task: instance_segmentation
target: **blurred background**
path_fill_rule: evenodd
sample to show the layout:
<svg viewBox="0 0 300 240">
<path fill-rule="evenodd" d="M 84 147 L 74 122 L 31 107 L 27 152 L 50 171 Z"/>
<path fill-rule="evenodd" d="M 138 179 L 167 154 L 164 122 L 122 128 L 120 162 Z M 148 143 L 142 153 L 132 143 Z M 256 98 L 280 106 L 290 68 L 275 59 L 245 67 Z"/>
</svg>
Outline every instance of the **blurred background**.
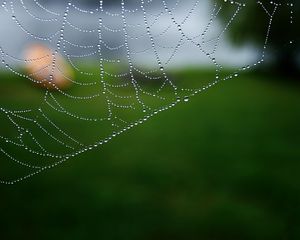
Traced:
<svg viewBox="0 0 300 240">
<path fill-rule="evenodd" d="M 263 63 L 228 81 L 222 81 L 216 86 L 167 111 L 163 112 L 146 122 L 119 136 L 109 143 L 76 157 L 64 164 L 14 186 L 0 185 L 0 239 L 128 239 L 217 240 L 232 239 L 293 240 L 300 239 L 300 127 L 299 43 L 299 25 L 297 18 L 300 9 L 299 4 L 282 1 L 275 12 Z M 247 4 L 225 32 L 215 57 L 223 67 L 223 75 L 230 75 L 242 66 L 252 65 L 261 58 L 270 16 L 275 6 L 268 1 L 262 1 L 263 7 L 255 1 Z M 36 56 L 34 51 L 26 46 L 42 42 L 31 38 L 19 29 L 12 16 L 16 16 L 26 29 L 35 34 L 54 32 L 58 23 L 45 27 L 42 17 L 46 18 L 41 9 L 36 7 L 36 0 L 29 3 L 15 4 L 12 10 L 10 4 L 3 2 L 0 12 L 0 47 L 8 53 L 21 59 L 29 49 L 30 55 Z M 179 84 L 183 80 L 192 87 L 215 81 L 215 68 L 205 57 L 194 53 L 195 49 L 184 45 L 166 68 L 170 76 Z M 0 70 L 0 107 L 17 109 L 33 108 L 41 103 L 45 89 L 32 84 L 24 77 L 14 74 L 3 66 Z M 204 0 L 185 28 L 188 34 L 201 31 L 210 20 L 212 10 L 217 6 L 223 7 L 213 22 L 211 36 L 222 31 L 237 10 L 229 2 Z M 85 124 L 75 125 L 65 117 L 55 116 L 60 125 L 66 125 L 84 140 L 92 137 L 90 131 L 99 132 L 101 128 L 88 129 Z M 0 181 L 22 173 L 19 169 L 11 168 L 12 164 L 3 153 L 0 157 Z M 93 14 L 86 15 L 79 12 L 72 16 L 72 23 L 83 28 L 98 27 Z M 63 13 L 65 2 L 44 0 L 38 2 L 54 13 Z M 66 39 L 75 39 L 78 44 L 94 44 L 93 39 L 79 32 L 73 31 L 65 35 Z M 15 69 L 30 75 L 35 66 L 14 59 L 9 64 Z M 182 20 L 196 1 L 184 1 L 174 16 Z M 100 6 L 98 1 L 77 1 L 72 3 L 89 12 Z M 170 29 L 161 43 L 171 47 L 177 39 L 178 30 Z M 63 51 L 60 56 L 63 65 L 70 78 L 80 81 L 81 76 L 65 64 L 67 55 Z M 9 128 L 6 117 L 1 112 L 0 121 L 0 135 L 10 135 L 14 131 Z M 103 1 L 104 10 L 116 13 L 120 12 L 120 1 Z M 134 60 L 142 66 L 152 67 L 151 54 L 144 53 Z M 0 137 L 0 149 L 5 147 L 20 158 L 31 158 L 17 149 L 7 146 Z M 87 66 L 80 62 L 88 72 L 97 72 L 97 58 L 90 58 Z M 71 107 L 75 112 L 92 113 L 96 110 L 91 107 L 84 107 L 76 103 Z M 67 93 L 83 93 L 74 85 L 62 85 Z M 117 46 L 122 39 L 107 34 L 105 40 Z M 65 51 L 71 55 L 82 54 L 82 50 L 66 46 Z M 150 12 L 157 13 L 163 10 L 160 1 L 151 6 Z M 169 23 L 161 20 L 152 29 L 159 32 Z M 73 102 L 59 98 L 57 91 L 50 90 L 63 104 L 71 106 Z M 49 42 L 38 54 L 55 48 L 55 44 Z M 163 59 L 168 60 L 170 52 L 166 49 L 159 51 Z M 139 1 L 126 1 L 133 10 Z M 128 21 L 139 22 L 141 17 L 135 15 Z M 108 19 L 112 27 L 117 27 L 119 22 Z M 145 46 L 145 42 L 138 41 L 136 48 Z M 165 1 L 174 8 L 174 1 Z M 5 56 L 5 62 L 9 61 L 9 56 Z M 155 87 L 147 83 L 150 90 Z M 136 35 L 143 34 L 136 29 Z M 42 160 L 35 158 L 32 162 Z"/>
</svg>

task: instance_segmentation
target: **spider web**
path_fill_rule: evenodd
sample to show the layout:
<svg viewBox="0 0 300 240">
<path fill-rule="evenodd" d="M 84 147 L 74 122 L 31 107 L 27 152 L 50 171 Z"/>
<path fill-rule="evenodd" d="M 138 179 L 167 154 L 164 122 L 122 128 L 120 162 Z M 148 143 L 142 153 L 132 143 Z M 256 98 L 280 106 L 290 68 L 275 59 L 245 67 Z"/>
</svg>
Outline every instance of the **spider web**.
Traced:
<svg viewBox="0 0 300 240">
<path fill-rule="evenodd" d="M 0 173 L 4 180 L 0 180 L 1 184 L 13 184 L 24 180 L 61 164 L 74 157 L 107 143 L 119 135 L 143 123 L 161 112 L 174 107 L 178 104 L 187 103 L 190 98 L 214 86 L 220 82 L 237 77 L 243 72 L 264 62 L 273 18 L 283 3 L 257 1 L 258 6 L 264 13 L 267 20 L 263 23 L 266 27 L 265 42 L 257 51 L 257 60 L 241 65 L 236 65 L 234 71 L 228 73 L 218 59 L 218 53 L 225 38 L 225 33 L 248 6 L 245 2 L 225 1 L 221 4 L 212 2 L 209 8 L 210 12 L 203 12 L 203 5 L 208 5 L 207 1 L 161 1 L 155 0 L 119 1 L 114 8 L 106 6 L 106 1 L 100 1 L 96 9 L 87 9 L 76 1 L 65 2 L 64 10 L 58 9 L 49 4 L 36 0 L 28 1 L 27 0 L 3 1 L 1 12 L 11 19 L 11 34 L 19 33 L 30 42 L 41 42 L 51 47 L 52 63 L 31 74 L 25 73 L 20 66 L 30 62 L 40 61 L 49 55 L 36 59 L 24 59 L 18 54 L 19 49 L 10 50 L 0 42 L 0 55 L 2 64 L 10 76 L 24 79 L 40 85 L 52 84 L 51 88 L 45 88 L 35 92 L 38 101 L 30 101 L 30 97 L 18 93 L 17 100 L 0 104 L 0 115 L 2 123 L 0 137 L 0 150 L 2 165 L 1 169 L 14 168 L 16 176 L 6 176 L 4 169 Z M 188 48 L 193 50 L 192 60 L 201 62 L 214 69 L 214 74 L 204 79 L 199 76 L 199 80 L 195 82 L 176 78 L 176 74 L 171 73 L 177 60 Z M 64 90 L 56 85 L 53 79 L 56 70 L 74 85 L 70 90 Z M 216 19 L 222 11 L 225 4 L 230 4 L 233 14 L 222 28 Z M 64 57 L 77 76 L 71 79 L 57 63 L 60 55 Z M 189 28 L 192 22 L 198 21 L 199 14 L 207 14 L 208 21 L 199 23 L 198 31 Z M 41 81 L 36 81 L 35 76 L 45 68 L 50 69 L 51 73 Z M 30 29 L 29 21 L 36 21 L 38 29 Z M 20 101 L 24 98 L 28 104 L 27 109 Z M 89 26 L 84 26 L 85 19 L 91 19 Z M 80 41 L 73 37 L 75 33 L 81 35 Z M 84 132 L 77 132 L 77 128 L 85 128 Z M 64 123 L 59 122 L 61 118 L 65 119 Z M 180 14 L 184 9 L 185 15 Z M 294 6 L 288 2 L 289 7 Z"/>
</svg>

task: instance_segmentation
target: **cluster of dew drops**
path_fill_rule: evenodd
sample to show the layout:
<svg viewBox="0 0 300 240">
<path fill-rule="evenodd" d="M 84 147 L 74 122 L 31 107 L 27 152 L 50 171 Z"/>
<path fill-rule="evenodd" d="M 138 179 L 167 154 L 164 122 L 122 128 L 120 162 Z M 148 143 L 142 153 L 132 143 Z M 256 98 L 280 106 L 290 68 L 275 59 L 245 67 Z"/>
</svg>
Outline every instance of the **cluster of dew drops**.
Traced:
<svg viewBox="0 0 300 240">
<path fill-rule="evenodd" d="M 144 117 L 128 124 L 123 129 L 114 132 L 105 139 L 88 146 L 84 146 L 79 150 L 63 156 L 59 156 L 49 153 L 43 155 L 60 160 L 56 163 L 43 167 L 37 167 L 28 165 L 18 160 L 7 153 L 0 147 L 0 151 L 10 159 L 15 162 L 21 165 L 33 168 L 35 171 L 23 177 L 10 181 L 4 181 L 0 180 L 0 183 L 7 184 L 14 184 L 29 178 L 46 170 L 57 166 L 76 156 L 86 152 L 106 143 L 121 134 L 143 123 L 161 112 L 165 111 L 176 106 L 179 102 L 189 102 L 190 98 L 214 86 L 220 82 L 238 77 L 241 72 L 263 63 L 264 61 L 271 26 L 275 11 L 271 12 L 264 8 L 270 19 L 266 36 L 266 40 L 259 60 L 251 65 L 244 66 L 224 78 L 219 77 L 222 66 L 218 64 L 216 58 L 211 54 L 204 51 L 201 44 L 186 36 L 184 32 L 184 26 L 185 20 L 181 23 L 177 22 L 174 16 L 173 9 L 169 8 L 166 1 L 162 1 L 165 12 L 169 15 L 174 25 L 177 26 L 178 31 L 185 39 L 198 47 L 200 51 L 206 54 L 216 67 L 216 73 L 215 80 L 207 85 L 197 89 L 181 89 L 190 91 L 191 93 L 183 97 L 178 96 L 175 101 L 168 105 L 160 108 L 151 112 L 147 110 L 147 106 L 140 100 L 137 89 L 135 95 L 138 101 L 143 107 L 143 112 L 146 113 Z M 150 24 L 147 20 L 146 15 L 145 4 L 153 1 L 151 0 L 141 0 L 140 8 L 143 13 L 146 30 L 150 40 L 152 49 L 156 58 L 158 67 L 166 81 L 168 81 L 173 88 L 176 96 L 178 90 L 176 86 L 169 80 L 164 68 L 164 66 L 159 57 L 158 51 L 155 47 L 154 40 L 150 30 Z M 74 5 L 69 1 L 63 16 L 63 24 L 58 32 L 59 36 L 56 46 L 57 48 L 53 54 L 53 70 L 55 67 L 55 55 L 61 50 L 64 39 L 64 32 L 68 14 L 71 6 L 75 7 L 82 12 L 87 12 Z M 103 23 L 101 18 L 99 18 L 99 42 L 97 46 L 99 55 L 101 80 L 101 84 L 103 84 L 103 94 L 107 94 L 107 87 L 104 78 L 104 70 L 103 65 L 104 59 L 101 54 L 102 33 L 101 30 Z M 235 19 L 241 9 L 248 6 L 244 3 L 230 0 L 223 0 L 227 4 L 236 4 L 237 10 L 228 22 L 231 23 Z M 125 4 L 125 0 L 121 0 L 121 5 L 122 11 L 121 15 L 124 27 L 123 30 L 126 39 L 128 38 L 128 34 L 126 30 Z M 125 46 L 127 53 L 127 59 L 132 70 L 134 67 L 130 57 L 130 51 L 127 40 L 125 40 Z M 287 6 L 290 7 L 290 24 L 294 23 L 293 14 L 293 3 L 287 3 Z M 2 62 L 9 70 L 18 75 L 18 73 L 13 70 L 2 59 Z M 1 108 L 0 110 L 9 114 L 15 114 L 22 113 L 22 111 L 16 112 L 10 112 Z M 2 6 L 8 12 L 8 1 L 3 1 Z M 202 34 L 204 36 L 213 20 L 213 15 L 209 24 Z M 198 0 L 192 9 L 188 10 L 190 15 L 199 2 Z M 270 3 L 276 8 L 281 5 L 272 1 Z M 131 76 L 132 85 L 136 86 L 136 80 Z M 216 42 L 215 49 L 217 49 L 217 45 L 221 38 L 219 35 Z M 54 137 L 39 125 L 37 125 L 51 137 Z M 103 11 L 103 1 L 99 1 L 101 10 Z M 16 17 L 13 12 L 12 19 L 16 21 Z M 35 139 L 33 139 L 37 145 L 42 145 Z M 28 149 L 27 150 L 38 155 L 38 153 Z M 108 104 L 109 112 L 111 113 L 110 104 Z M 106 12 L 112 16 L 117 14 Z M 230 24 L 225 27 L 224 32 L 226 31 Z M 0 47 L 2 56 L 5 54 Z M 94 11 L 89 11 L 90 14 L 94 14 Z M 175 5 L 176 7 L 180 1 L 177 1 Z M 127 11 L 135 12 L 137 9 Z M 259 4 L 263 5 L 260 1 L 256 1 Z M 33 34 L 28 35 L 35 38 Z M 30 78 L 24 74 L 23 77 Z M 294 40 L 290 40 L 291 45 Z M 58 89 L 62 94 L 66 94 Z M 17 22 L 20 28 L 22 26 Z M 38 110 L 43 114 L 41 109 Z M 113 116 L 110 114 L 109 119 Z M 34 0 L 37 4 L 38 0 Z M 93 97 L 86 97 L 88 99 Z M 79 118 L 73 114 L 74 117 Z M 88 121 L 91 119 L 84 119 Z M 48 120 L 52 125 L 54 124 Z M 72 113 L 67 114 L 72 115 Z M 25 133 L 30 134 L 30 132 Z"/>
</svg>

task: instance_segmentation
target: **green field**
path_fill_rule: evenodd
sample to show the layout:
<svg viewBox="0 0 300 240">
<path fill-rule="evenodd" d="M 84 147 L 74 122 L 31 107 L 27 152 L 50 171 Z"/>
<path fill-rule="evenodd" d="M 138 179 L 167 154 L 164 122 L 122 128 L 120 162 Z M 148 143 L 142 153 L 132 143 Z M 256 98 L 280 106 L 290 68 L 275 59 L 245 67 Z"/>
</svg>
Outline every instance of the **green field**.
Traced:
<svg viewBox="0 0 300 240">
<path fill-rule="evenodd" d="M 63 165 L 14 186 L 0 185 L 0 239 L 54 239 L 75 240 L 79 239 L 124 240 L 238 240 L 300 240 L 300 234 L 300 87 L 295 84 L 289 84 L 277 77 L 260 76 L 249 73 L 236 79 L 224 82 L 193 98 L 187 103 L 180 104 L 174 109 L 161 113 L 145 123 L 118 137 L 108 144 L 75 158 Z M 38 89 L 22 91 L 22 85 L 16 80 L 7 81 L 8 75 L 1 73 L 0 79 L 5 81 L 0 90 L 0 105 L 12 104 L 20 107 L 25 102 L 19 97 L 35 102 L 31 97 L 40 94 Z M 206 73 L 184 71 L 178 75 L 194 79 Z M 6 160 L 0 155 L 0 167 Z M 84 132 L 84 128 L 76 130 Z"/>
</svg>

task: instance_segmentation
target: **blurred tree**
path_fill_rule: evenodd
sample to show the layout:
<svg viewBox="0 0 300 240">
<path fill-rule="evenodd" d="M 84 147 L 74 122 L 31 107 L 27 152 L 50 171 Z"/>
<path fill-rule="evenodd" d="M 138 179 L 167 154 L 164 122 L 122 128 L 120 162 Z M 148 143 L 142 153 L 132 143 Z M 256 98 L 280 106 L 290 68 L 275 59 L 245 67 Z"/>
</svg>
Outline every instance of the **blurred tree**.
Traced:
<svg viewBox="0 0 300 240">
<path fill-rule="evenodd" d="M 300 37 L 299 24 L 295 21 L 295 17 L 300 15 L 300 3 L 288 0 L 284 0 L 280 1 L 274 1 L 279 4 L 275 11 L 270 31 L 270 34 L 268 44 L 272 60 L 270 64 L 270 70 L 293 75 L 297 73 L 299 74 L 299 47 L 298 42 Z M 241 2 L 246 4 L 246 7 L 243 7 L 237 15 L 235 21 L 233 21 L 227 31 L 233 42 L 239 45 L 246 43 L 254 43 L 262 47 L 266 39 L 266 38 L 270 17 L 266 11 L 268 11 L 271 16 L 276 6 L 270 0 L 252 1 L 246 1 Z M 228 1 L 225 5 L 224 0 L 216 0 L 223 6 L 220 16 L 226 25 L 229 22 L 238 6 Z"/>
</svg>

